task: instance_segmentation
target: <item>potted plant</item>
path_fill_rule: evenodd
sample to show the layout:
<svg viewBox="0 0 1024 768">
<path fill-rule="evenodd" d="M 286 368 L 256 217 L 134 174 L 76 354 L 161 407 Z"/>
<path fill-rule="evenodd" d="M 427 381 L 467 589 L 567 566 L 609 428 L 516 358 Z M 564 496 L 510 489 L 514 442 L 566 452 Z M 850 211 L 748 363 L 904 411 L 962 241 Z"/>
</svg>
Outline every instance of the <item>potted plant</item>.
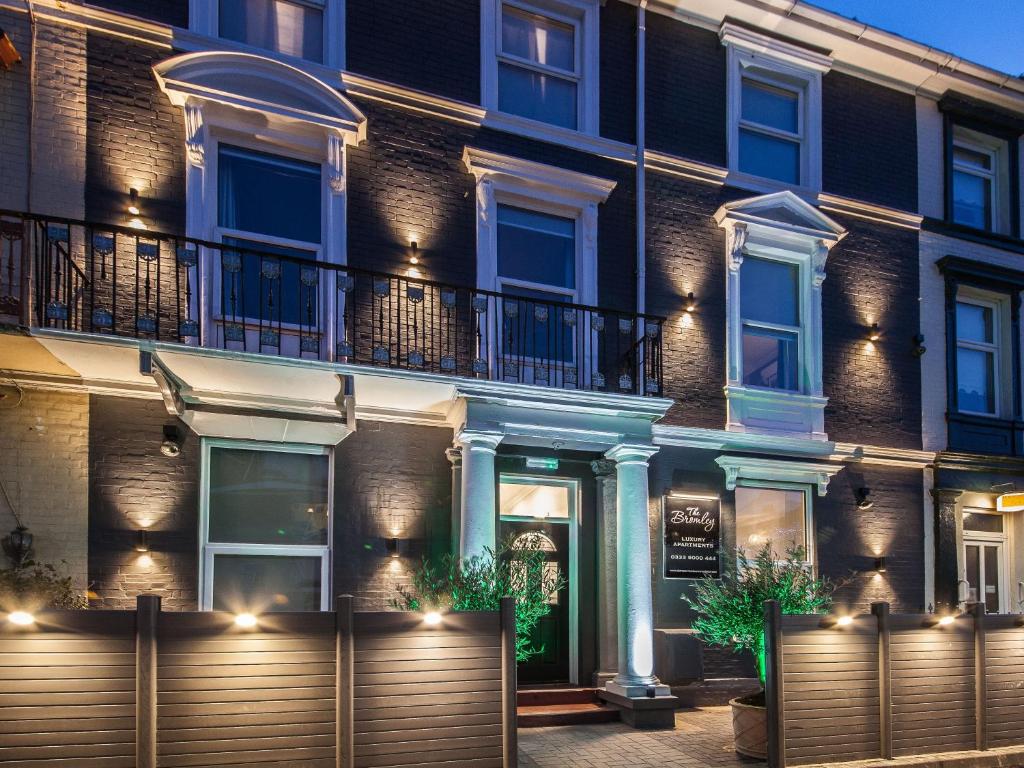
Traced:
<svg viewBox="0 0 1024 768">
<path fill-rule="evenodd" d="M 391 602 L 396 608 L 407 610 L 497 611 L 502 597 L 515 597 L 516 660 L 522 662 L 543 651 L 543 647 L 535 644 L 533 631 L 540 619 L 549 613 L 552 599 L 565 585 L 564 577 L 547 561 L 541 537 L 527 535 L 504 540 L 494 549 L 486 549 L 483 555 L 464 560 L 449 553 L 444 555 L 436 567 L 425 560 L 413 574 L 410 588 L 399 588 L 399 597 Z"/>
<path fill-rule="evenodd" d="M 761 691 L 731 700 L 736 751 L 746 756 L 765 759 L 767 755 L 767 712 L 765 706 L 765 647 L 764 602 L 770 600 L 777 600 L 784 614 L 802 614 L 825 613 L 830 609 L 835 586 L 826 579 L 817 578 L 805 560 L 804 550 L 798 546 L 788 549 L 785 558 L 780 558 L 769 541 L 756 554 L 753 560 L 748 559 L 742 549 L 738 549 L 736 569 L 727 569 L 721 579 L 706 578 L 697 584 L 693 595 L 682 596 L 698 615 L 692 625 L 701 640 L 709 644 L 752 653 L 756 661 Z"/>
</svg>

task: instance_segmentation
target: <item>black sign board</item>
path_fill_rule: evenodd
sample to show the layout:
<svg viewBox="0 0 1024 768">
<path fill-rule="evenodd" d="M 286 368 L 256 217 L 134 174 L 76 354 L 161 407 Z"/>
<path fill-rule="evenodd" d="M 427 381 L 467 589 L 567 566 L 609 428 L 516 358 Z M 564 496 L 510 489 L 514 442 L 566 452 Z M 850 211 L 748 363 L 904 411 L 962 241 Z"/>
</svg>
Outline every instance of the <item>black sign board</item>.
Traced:
<svg viewBox="0 0 1024 768">
<path fill-rule="evenodd" d="M 720 578 L 720 502 L 718 498 L 695 496 L 669 495 L 663 498 L 663 531 L 664 575 L 665 579 L 696 579 L 704 577 Z"/>
</svg>

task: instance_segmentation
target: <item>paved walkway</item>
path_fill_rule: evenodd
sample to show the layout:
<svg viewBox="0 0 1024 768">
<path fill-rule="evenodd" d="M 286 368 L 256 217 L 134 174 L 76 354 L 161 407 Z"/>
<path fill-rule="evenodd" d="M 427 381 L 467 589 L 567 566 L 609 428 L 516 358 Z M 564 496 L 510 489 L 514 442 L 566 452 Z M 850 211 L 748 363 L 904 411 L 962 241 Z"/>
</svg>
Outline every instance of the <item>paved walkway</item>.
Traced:
<svg viewBox="0 0 1024 768">
<path fill-rule="evenodd" d="M 729 768 L 755 768 L 766 763 L 741 757 L 733 751 L 731 716 L 729 707 L 709 707 L 677 711 L 675 730 L 653 731 L 639 731 L 620 723 L 596 725 L 551 727 L 519 730 L 519 768 L 581 768 L 592 766 L 607 768 L 699 768 L 706 766 Z"/>
</svg>

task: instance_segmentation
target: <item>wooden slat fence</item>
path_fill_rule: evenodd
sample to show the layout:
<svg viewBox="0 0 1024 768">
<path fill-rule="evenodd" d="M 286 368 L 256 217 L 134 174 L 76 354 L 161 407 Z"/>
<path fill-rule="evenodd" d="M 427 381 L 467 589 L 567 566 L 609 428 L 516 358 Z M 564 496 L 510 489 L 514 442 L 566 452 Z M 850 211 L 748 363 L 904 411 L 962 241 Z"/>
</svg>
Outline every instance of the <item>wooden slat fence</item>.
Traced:
<svg viewBox="0 0 1024 768">
<path fill-rule="evenodd" d="M 769 763 L 774 768 L 790 766 L 980 750 L 996 747 L 1024 746 L 1024 616 L 986 615 L 982 604 L 972 604 L 968 612 L 945 621 L 931 614 L 892 614 L 885 602 L 873 605 L 871 614 L 853 616 L 841 623 L 838 616 L 782 615 L 776 602 L 765 603 Z"/>
<path fill-rule="evenodd" d="M 7 768 L 280 768 L 406 768 L 444 764 L 444 768 L 512 768 L 516 765 L 514 609 L 509 599 L 498 613 L 448 613 L 438 626 L 429 626 L 415 613 L 353 613 L 351 598 L 340 598 L 335 613 L 266 613 L 252 629 L 238 628 L 231 613 L 160 613 L 158 598 L 140 597 L 137 611 L 47 612 L 28 628 L 0 621 L 0 763 Z"/>
</svg>

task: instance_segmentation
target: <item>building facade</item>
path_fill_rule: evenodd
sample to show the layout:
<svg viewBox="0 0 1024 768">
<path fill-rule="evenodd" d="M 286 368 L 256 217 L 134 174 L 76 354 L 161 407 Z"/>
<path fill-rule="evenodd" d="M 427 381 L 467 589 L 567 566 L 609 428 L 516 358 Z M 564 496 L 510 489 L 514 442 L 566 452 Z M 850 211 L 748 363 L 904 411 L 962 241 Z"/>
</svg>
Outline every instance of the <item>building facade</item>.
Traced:
<svg viewBox="0 0 1024 768">
<path fill-rule="evenodd" d="M 696 579 L 736 567 L 737 550 L 797 547 L 818 572 L 838 582 L 837 602 L 854 611 L 886 599 L 898 610 L 949 609 L 998 588 L 990 610 L 1020 610 L 1013 515 L 988 515 L 1021 477 L 1019 190 L 1024 83 L 798 2 L 578 0 L 291 0 L 0 3 L 0 25 L 23 59 L 1 73 L 0 306 L 8 324 L 0 341 L 0 474 L 16 517 L 34 533 L 39 559 L 64 561 L 95 607 L 124 608 L 140 593 L 159 592 L 167 609 L 319 610 L 349 592 L 360 609 L 386 609 L 423 557 L 473 556 L 507 538 L 539 541 L 569 582 L 538 634 L 545 653 L 519 671 L 522 682 L 600 683 L 627 699 L 689 681 L 750 676 L 747 661 L 697 643 L 685 599 Z"/>
</svg>

